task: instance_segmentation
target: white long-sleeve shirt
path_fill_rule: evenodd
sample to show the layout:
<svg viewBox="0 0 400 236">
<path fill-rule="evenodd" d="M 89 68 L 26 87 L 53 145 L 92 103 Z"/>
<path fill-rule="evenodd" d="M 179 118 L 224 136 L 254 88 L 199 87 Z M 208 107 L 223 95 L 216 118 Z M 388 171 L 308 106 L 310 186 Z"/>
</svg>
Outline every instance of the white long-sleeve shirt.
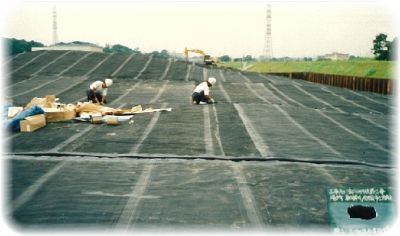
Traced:
<svg viewBox="0 0 400 236">
<path fill-rule="evenodd" d="M 103 85 L 103 81 L 96 81 L 92 83 L 89 87 L 91 90 L 95 90 L 94 89 L 99 92 L 104 96 L 108 95 L 107 94 L 107 88 L 103 88 L 102 85 Z"/>
<path fill-rule="evenodd" d="M 209 95 L 209 88 L 207 84 L 207 82 L 203 82 L 198 85 L 196 87 L 193 92 L 202 93 L 200 92 L 204 91 L 204 95 Z"/>
</svg>

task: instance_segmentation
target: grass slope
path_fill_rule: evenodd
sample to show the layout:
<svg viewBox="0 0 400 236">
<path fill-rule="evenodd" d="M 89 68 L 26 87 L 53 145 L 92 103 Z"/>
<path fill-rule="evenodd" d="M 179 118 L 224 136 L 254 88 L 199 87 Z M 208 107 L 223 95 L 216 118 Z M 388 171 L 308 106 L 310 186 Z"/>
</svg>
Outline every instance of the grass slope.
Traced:
<svg viewBox="0 0 400 236">
<path fill-rule="evenodd" d="M 352 60 L 348 61 L 279 61 L 261 62 L 257 62 L 246 70 L 248 71 L 264 73 L 273 72 L 277 73 L 282 72 L 309 72 L 331 74 L 365 77 L 388 79 L 394 78 L 395 62 L 368 60 Z M 238 69 L 242 69 L 241 63 L 236 62 L 232 63 L 223 64 L 224 67 L 229 67 Z"/>
</svg>

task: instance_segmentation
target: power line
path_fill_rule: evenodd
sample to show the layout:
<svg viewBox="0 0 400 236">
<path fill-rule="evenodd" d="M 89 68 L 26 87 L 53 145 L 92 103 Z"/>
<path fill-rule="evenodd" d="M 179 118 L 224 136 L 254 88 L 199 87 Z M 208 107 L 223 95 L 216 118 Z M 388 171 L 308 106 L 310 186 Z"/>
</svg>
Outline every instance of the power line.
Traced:
<svg viewBox="0 0 400 236">
<path fill-rule="evenodd" d="M 58 42 L 57 27 L 57 21 L 56 8 L 54 5 L 53 10 L 53 43 L 55 46 Z"/>
<path fill-rule="evenodd" d="M 263 57 L 264 55 L 264 60 L 270 60 L 273 58 L 272 43 L 271 23 L 272 22 L 271 5 L 269 4 L 267 5 L 266 18 L 266 29 L 265 33 L 264 50 Z"/>
</svg>

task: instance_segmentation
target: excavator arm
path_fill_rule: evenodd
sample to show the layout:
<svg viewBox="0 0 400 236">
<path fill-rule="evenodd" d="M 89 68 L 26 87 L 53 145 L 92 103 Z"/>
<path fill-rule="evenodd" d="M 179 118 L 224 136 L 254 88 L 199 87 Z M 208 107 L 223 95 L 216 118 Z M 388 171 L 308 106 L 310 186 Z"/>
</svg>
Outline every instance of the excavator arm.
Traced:
<svg viewBox="0 0 400 236">
<path fill-rule="evenodd" d="M 216 63 L 215 59 L 214 59 L 209 55 L 206 54 L 203 50 L 197 49 L 187 49 L 186 46 L 184 52 L 186 59 L 187 63 L 188 61 L 189 52 L 191 52 L 199 54 L 203 56 L 204 63 L 207 65 L 215 65 Z"/>
<path fill-rule="evenodd" d="M 189 52 L 192 52 L 203 55 L 204 56 L 206 55 L 205 52 L 199 49 L 189 49 L 185 48 L 184 54 L 185 52 L 186 57 L 188 57 Z"/>
</svg>

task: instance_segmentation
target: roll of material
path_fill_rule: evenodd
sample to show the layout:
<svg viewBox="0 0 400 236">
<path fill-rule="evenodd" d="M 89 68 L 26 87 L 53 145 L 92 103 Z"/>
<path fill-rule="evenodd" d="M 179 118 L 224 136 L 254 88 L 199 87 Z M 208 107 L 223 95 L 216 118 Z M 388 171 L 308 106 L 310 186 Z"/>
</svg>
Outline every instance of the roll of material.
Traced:
<svg viewBox="0 0 400 236">
<path fill-rule="evenodd" d="M 93 124 L 100 124 L 104 121 L 102 121 L 102 117 L 100 116 L 90 116 L 90 122 Z"/>
<path fill-rule="evenodd" d="M 118 117 L 108 117 L 106 120 L 107 125 L 119 125 Z"/>
</svg>

